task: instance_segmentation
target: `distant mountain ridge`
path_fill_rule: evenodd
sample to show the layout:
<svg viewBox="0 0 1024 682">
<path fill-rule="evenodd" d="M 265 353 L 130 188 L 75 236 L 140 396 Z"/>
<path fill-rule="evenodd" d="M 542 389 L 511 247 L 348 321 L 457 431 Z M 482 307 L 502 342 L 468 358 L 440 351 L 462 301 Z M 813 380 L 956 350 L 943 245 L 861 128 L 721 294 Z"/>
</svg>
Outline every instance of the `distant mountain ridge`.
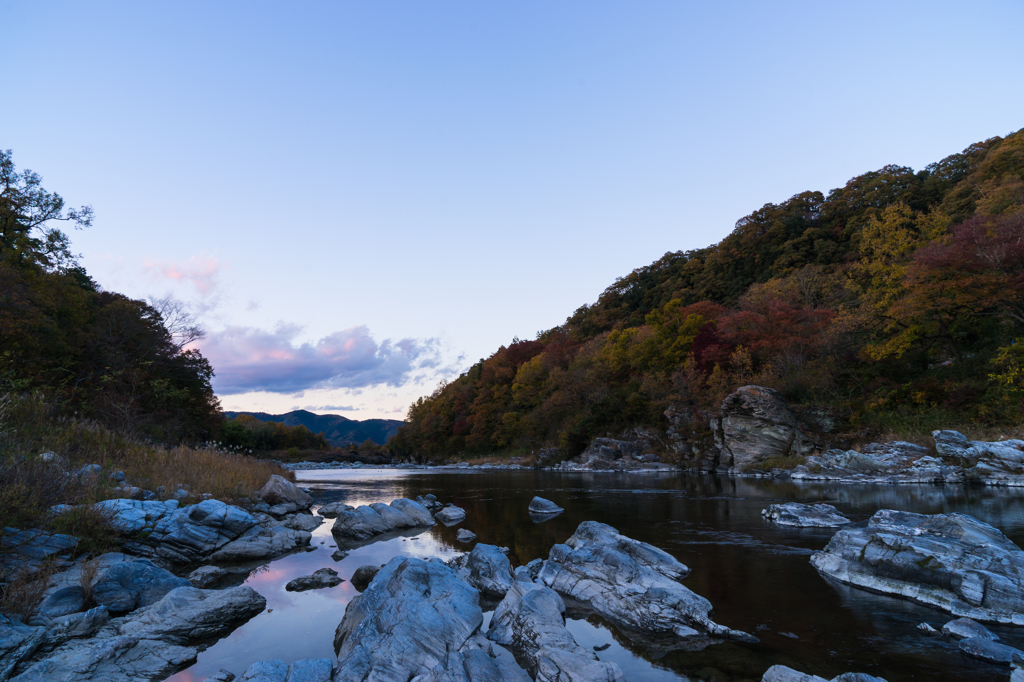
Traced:
<svg viewBox="0 0 1024 682">
<path fill-rule="evenodd" d="M 405 423 L 399 420 L 379 419 L 355 420 L 334 414 L 320 415 L 304 410 L 296 410 L 282 415 L 273 415 L 262 412 L 244 412 L 226 411 L 225 415 L 230 418 L 234 418 L 242 414 L 249 415 L 263 422 L 279 422 L 289 426 L 303 425 L 314 433 L 323 432 L 328 442 L 333 446 L 340 446 L 350 443 L 360 443 L 368 439 L 382 446 Z"/>
</svg>

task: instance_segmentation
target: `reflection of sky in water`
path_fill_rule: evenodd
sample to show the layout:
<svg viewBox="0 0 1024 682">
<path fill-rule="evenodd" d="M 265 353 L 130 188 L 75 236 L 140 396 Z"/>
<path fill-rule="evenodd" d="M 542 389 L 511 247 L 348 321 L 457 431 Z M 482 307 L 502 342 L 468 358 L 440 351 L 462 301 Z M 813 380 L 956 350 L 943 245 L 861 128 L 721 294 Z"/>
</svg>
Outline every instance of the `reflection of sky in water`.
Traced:
<svg viewBox="0 0 1024 682">
<path fill-rule="evenodd" d="M 964 658 L 951 640 L 922 638 L 913 627 L 924 620 L 938 626 L 953 617 L 911 602 L 838 585 L 819 576 L 808 562 L 809 553 L 826 545 L 833 530 L 785 528 L 764 522 L 759 512 L 770 503 L 791 501 L 831 503 L 853 520 L 863 520 L 882 507 L 926 513 L 964 512 L 995 526 L 1020 545 L 1024 539 L 1024 490 L 925 486 L 850 485 L 675 475 L 647 475 L 540 472 L 472 472 L 416 470 L 297 471 L 299 482 L 313 490 L 317 504 L 340 501 L 354 506 L 432 493 L 467 510 L 467 520 L 451 527 L 435 526 L 413 537 L 394 538 L 353 549 L 341 563 L 332 561 L 331 519 L 314 532 L 313 551 L 281 558 L 245 581 L 268 599 L 267 610 L 200 655 L 196 665 L 171 680 L 198 682 L 222 667 L 238 674 L 257 659 L 334 658 L 333 635 L 348 602 L 357 594 L 348 581 L 333 589 L 287 593 L 284 583 L 329 565 L 347 580 L 359 565 L 382 565 L 396 555 L 447 558 L 473 547 L 455 540 L 459 527 L 474 531 L 481 542 L 509 547 L 513 566 L 547 555 L 552 545 L 566 540 L 582 520 L 598 520 L 618 528 L 624 534 L 667 550 L 694 571 L 683 584 L 713 603 L 715 621 L 758 635 L 760 645 L 720 644 L 699 652 L 656 652 L 630 641 L 597 620 L 570 620 L 567 625 L 581 647 L 612 645 L 597 656 L 620 665 L 631 682 L 679 680 L 693 677 L 729 681 L 757 679 L 772 664 L 779 663 L 830 678 L 847 671 L 869 672 L 895 682 L 1005 679 L 1006 669 Z M 535 524 L 526 510 L 534 494 L 551 500 L 567 511 Z M 1011 646 L 1024 647 L 1024 630 L 993 627 Z"/>
</svg>

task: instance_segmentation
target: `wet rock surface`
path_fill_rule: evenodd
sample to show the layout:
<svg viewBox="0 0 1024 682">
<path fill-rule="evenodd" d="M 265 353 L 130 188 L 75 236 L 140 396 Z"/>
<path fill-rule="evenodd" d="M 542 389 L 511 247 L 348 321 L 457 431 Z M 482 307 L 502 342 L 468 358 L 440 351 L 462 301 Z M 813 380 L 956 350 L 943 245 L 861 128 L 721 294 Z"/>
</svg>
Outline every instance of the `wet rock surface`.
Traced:
<svg viewBox="0 0 1024 682">
<path fill-rule="evenodd" d="M 935 606 L 953 614 L 983 621 L 1024 625 L 1024 594 L 1020 590 L 1024 580 L 1024 553 L 995 528 L 964 514 L 925 515 L 881 509 L 867 523 L 853 524 L 837 532 L 824 549 L 812 555 L 811 563 L 822 574 L 846 583 L 904 597 Z"/>
<path fill-rule="evenodd" d="M 257 497 L 273 507 L 278 505 L 285 506 L 294 505 L 294 510 L 307 509 L 311 506 L 313 501 L 310 495 L 291 482 L 279 475 L 272 475 L 262 489 L 257 493 Z"/>
<path fill-rule="evenodd" d="M 211 499 L 175 511 L 159 521 L 145 543 L 135 548 L 142 552 L 148 550 L 154 556 L 173 564 L 199 563 L 258 524 L 257 518 L 241 508 Z"/>
<path fill-rule="evenodd" d="M 412 528 L 433 526 L 435 523 L 429 511 L 414 501 L 406 499 L 395 499 L 388 505 L 377 503 L 361 506 L 355 509 L 339 511 L 332 530 L 332 534 L 339 544 L 357 542 L 390 532 Z"/>
<path fill-rule="evenodd" d="M 863 673 L 845 673 L 829 680 L 818 676 L 805 674 L 782 665 L 774 665 L 762 677 L 762 682 L 887 682 L 884 679 Z"/>
<path fill-rule="evenodd" d="M 256 662 L 248 667 L 236 682 L 330 682 L 333 670 L 332 662 L 328 658 L 299 660 L 290 665 L 279 659 Z"/>
<path fill-rule="evenodd" d="M 463 580 L 477 589 L 486 599 L 501 600 L 513 583 L 513 574 L 510 562 L 503 550 L 495 546 L 482 543 L 478 543 L 471 552 L 456 559 L 455 564 L 458 569 L 458 576 Z"/>
<path fill-rule="evenodd" d="M 757 642 L 751 635 L 714 623 L 709 616 L 712 607 L 709 601 L 695 594 L 678 582 L 689 573 L 689 569 L 669 554 L 651 545 L 627 538 L 610 526 L 592 521 L 582 523 L 565 545 L 554 545 L 538 576 L 538 580 L 562 595 L 571 597 L 613 623 L 629 631 L 647 636 L 673 636 L 679 638 L 681 645 L 696 649 L 702 648 L 716 639 L 732 639 Z"/>
<path fill-rule="evenodd" d="M 538 497 L 534 497 L 531 502 L 528 509 L 530 513 L 544 515 L 561 513 L 565 510 L 552 502 L 546 499 Z"/>
<path fill-rule="evenodd" d="M 850 523 L 850 520 L 841 515 L 835 507 L 825 504 L 782 503 L 784 504 L 773 504 L 762 511 L 762 515 L 768 520 L 783 526 L 804 527 L 837 527 Z"/>
<path fill-rule="evenodd" d="M 462 521 L 466 518 L 466 513 L 464 509 L 451 505 L 442 509 L 435 514 L 435 518 L 447 526 L 454 525 Z"/>
<path fill-rule="evenodd" d="M 548 587 L 534 583 L 515 582 L 494 612 L 487 634 L 488 639 L 511 648 L 537 680 L 544 682 L 585 682 L 596 681 L 625 682 L 625 677 L 616 664 L 599 661 L 593 651 L 580 647 L 565 626 L 565 604 L 559 595 Z"/>
<path fill-rule="evenodd" d="M 338 576 L 338 572 L 330 568 L 322 568 L 307 576 L 303 576 L 292 580 L 286 584 L 285 589 L 288 591 L 302 591 L 327 588 L 336 586 L 345 581 Z"/>
<path fill-rule="evenodd" d="M 464 543 L 472 542 L 477 537 L 475 533 L 466 529 L 461 529 L 457 532 L 456 537 L 457 541 Z"/>
<path fill-rule="evenodd" d="M 380 571 L 382 566 L 365 565 L 357 568 L 351 576 L 350 581 L 355 589 L 360 592 L 366 591 L 365 590 Z"/>
</svg>

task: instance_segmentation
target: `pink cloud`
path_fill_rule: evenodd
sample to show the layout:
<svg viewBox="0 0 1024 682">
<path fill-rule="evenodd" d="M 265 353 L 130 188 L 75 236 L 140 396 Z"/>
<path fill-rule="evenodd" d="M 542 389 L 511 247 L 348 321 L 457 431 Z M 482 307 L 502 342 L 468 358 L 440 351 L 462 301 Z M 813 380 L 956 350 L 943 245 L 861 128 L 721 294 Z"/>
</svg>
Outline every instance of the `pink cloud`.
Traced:
<svg viewBox="0 0 1024 682">
<path fill-rule="evenodd" d="M 216 371 L 212 384 L 217 393 L 226 395 L 255 391 L 295 394 L 312 388 L 359 388 L 378 385 L 400 386 L 426 371 L 431 374 L 450 373 L 454 369 L 442 366 L 442 353 L 437 339 L 411 339 L 375 341 L 367 327 L 359 326 L 333 333 L 314 343 L 297 344 L 293 341 L 302 329 L 293 325 L 281 325 L 273 331 L 244 327 L 232 327 L 210 334 L 197 345 Z"/>
<path fill-rule="evenodd" d="M 175 281 L 191 283 L 200 293 L 205 295 L 211 292 L 216 286 L 219 273 L 224 267 L 219 261 L 214 258 L 200 254 L 192 257 L 183 263 L 145 261 L 142 266 L 154 278 L 158 277 Z"/>
</svg>

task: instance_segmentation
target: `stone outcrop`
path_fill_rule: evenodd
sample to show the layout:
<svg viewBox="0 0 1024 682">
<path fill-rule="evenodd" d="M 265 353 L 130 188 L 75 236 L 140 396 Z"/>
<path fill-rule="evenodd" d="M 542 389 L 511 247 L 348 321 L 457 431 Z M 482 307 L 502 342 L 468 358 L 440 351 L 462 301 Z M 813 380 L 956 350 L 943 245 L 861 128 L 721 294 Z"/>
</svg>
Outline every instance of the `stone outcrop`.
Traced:
<svg viewBox="0 0 1024 682">
<path fill-rule="evenodd" d="M 467 529 L 459 529 L 456 535 L 456 539 L 460 542 L 465 543 L 471 542 L 477 538 L 476 534 L 471 531 Z"/>
<path fill-rule="evenodd" d="M 240 623 L 262 611 L 267 602 L 249 586 L 217 591 L 200 590 L 192 587 L 178 587 L 153 604 L 139 609 L 128 616 L 110 620 L 88 639 L 68 638 L 47 655 L 39 660 L 23 662 L 11 679 L 20 682 L 65 682 L 72 679 L 87 682 L 127 682 L 142 679 L 161 679 L 185 666 L 214 639 L 225 635 Z M 105 618 L 104 613 L 90 619 L 91 610 L 74 622 L 60 622 L 50 630 L 64 628 L 64 634 L 72 636 L 89 631 Z M 0 624 L 0 642 L 4 630 Z"/>
<path fill-rule="evenodd" d="M 674 469 L 674 467 L 660 462 L 658 457 L 652 453 L 644 453 L 641 444 L 634 440 L 621 440 L 609 438 L 595 438 L 584 452 L 571 460 L 563 462 L 555 468 L 562 470 L 582 470 L 653 471 Z"/>
<path fill-rule="evenodd" d="M 257 497 L 273 507 L 291 507 L 291 512 L 309 508 L 313 501 L 310 495 L 286 479 L 278 475 L 272 475 L 262 489 L 257 493 Z"/>
<path fill-rule="evenodd" d="M 941 631 L 944 635 L 958 639 L 965 639 L 974 637 L 998 641 L 999 637 L 983 626 L 972 619 L 968 618 L 961 618 L 947 622 L 943 627 Z"/>
<path fill-rule="evenodd" d="M 184 564 L 198 562 L 205 559 L 258 524 L 256 517 L 241 508 L 212 499 L 177 510 L 159 521 L 141 549 L 148 544 L 153 555 L 174 564 Z"/>
<path fill-rule="evenodd" d="M 316 510 L 318 514 L 326 518 L 336 518 L 341 512 L 353 510 L 355 508 L 342 502 L 334 502 L 321 506 Z"/>
<path fill-rule="evenodd" d="M 794 455 L 805 456 L 813 453 L 815 449 L 813 441 L 804 434 L 799 422 L 777 391 L 757 386 L 743 386 L 728 396 L 723 402 L 715 431 L 716 444 L 720 451 L 718 466 L 722 468 L 733 468 L 740 471 L 756 468 L 768 459 Z"/>
<path fill-rule="evenodd" d="M 312 536 L 308 531 L 295 530 L 281 526 L 256 526 L 248 530 L 236 539 L 228 543 L 209 556 L 212 561 L 226 563 L 251 561 L 279 556 L 309 545 Z"/>
<path fill-rule="evenodd" d="M 435 518 L 447 526 L 454 525 L 461 522 L 466 518 L 466 514 L 465 510 L 454 505 L 449 505 L 435 513 Z"/>
<path fill-rule="evenodd" d="M 538 580 L 563 595 L 568 596 L 624 629 L 645 637 L 663 636 L 677 638 L 690 648 L 702 648 L 715 639 L 757 640 L 748 634 L 714 623 L 708 615 L 712 608 L 710 602 L 692 592 L 678 582 L 689 573 L 689 569 L 669 554 L 653 546 L 623 536 L 610 526 L 592 521 L 581 523 L 567 543 L 553 546 L 538 576 Z"/>
<path fill-rule="evenodd" d="M 973 637 L 959 640 L 958 648 L 967 656 L 988 662 L 1010 666 L 1015 659 L 1024 660 L 1024 653 L 1020 650 L 994 641 L 984 637 Z"/>
<path fill-rule="evenodd" d="M 147 530 L 152 531 L 160 520 L 177 510 L 180 503 L 176 500 L 160 501 L 154 500 L 146 501 L 127 499 L 112 499 L 98 502 L 93 506 L 107 517 L 111 526 L 124 533 L 132 534 Z"/>
<path fill-rule="evenodd" d="M 546 515 L 552 515 L 561 513 L 565 510 L 552 502 L 546 499 L 538 497 L 534 497 L 531 501 L 528 509 L 531 514 Z"/>
<path fill-rule="evenodd" d="M 317 515 L 313 515 L 306 513 L 294 513 L 286 516 L 276 524 L 289 529 L 311 532 L 324 523 L 324 517 Z"/>
<path fill-rule="evenodd" d="M 863 447 L 860 451 L 831 449 L 817 455 L 807 457 L 804 464 L 794 468 L 791 474 L 792 478 L 800 480 L 835 480 L 845 482 L 926 483 L 958 483 L 962 481 L 962 472 L 959 467 L 950 465 L 931 455 L 929 448 L 904 441 L 893 441 L 885 443 L 873 443 Z"/>
<path fill-rule="evenodd" d="M 937 452 L 942 456 L 960 463 L 963 468 L 964 480 L 987 485 L 1005 485 L 1020 486 L 1024 485 L 1024 440 L 1014 439 L 994 442 L 974 441 L 969 440 L 961 433 L 949 430 L 933 431 Z"/>
<path fill-rule="evenodd" d="M 214 586 L 227 575 L 227 571 L 219 567 L 208 565 L 197 568 L 187 576 L 188 581 L 195 587 L 203 589 L 209 588 Z"/>
<path fill-rule="evenodd" d="M 837 527 L 850 523 L 850 520 L 841 515 L 836 508 L 830 505 L 822 504 L 782 503 L 784 504 L 771 504 L 767 509 L 762 510 L 762 516 L 768 520 L 784 526 L 805 527 Z"/>
<path fill-rule="evenodd" d="M 364 593 L 349 602 L 334 639 L 339 661 L 335 682 L 361 682 L 366 679 L 385 680 L 410 680 L 439 667 L 450 667 L 447 654 L 459 651 L 479 628 L 483 619 L 476 590 L 458 578 L 453 570 L 439 562 L 429 562 L 397 556 L 385 566 Z"/>
<path fill-rule="evenodd" d="M 152 605 L 164 598 L 166 594 L 179 587 L 192 585 L 187 579 L 178 577 L 166 570 L 158 567 L 147 559 L 138 559 L 131 561 L 125 561 L 114 565 L 99 575 L 97 582 L 92 587 L 92 597 L 97 605 L 105 606 L 112 614 L 127 613 L 137 608 Z"/>
<path fill-rule="evenodd" d="M 845 583 L 930 604 L 953 614 L 983 621 L 1024 625 L 1024 553 L 998 530 L 972 517 L 962 514 L 925 515 L 881 509 L 866 523 L 852 524 L 837 532 L 824 549 L 812 555 L 811 562 L 820 573 Z"/>
<path fill-rule="evenodd" d="M 805 674 L 782 665 L 774 665 L 762 675 L 762 682 L 887 682 L 884 679 L 863 673 L 845 673 L 829 680 L 818 676 Z"/>
<path fill-rule="evenodd" d="M 579 646 L 564 625 L 565 604 L 559 595 L 550 588 L 535 583 L 515 582 L 494 612 L 487 635 L 489 639 L 506 646 L 516 652 L 518 660 L 525 660 L 530 671 L 538 682 L 625 682 L 625 677 L 615 663 L 600 662 L 594 652 Z"/>
<path fill-rule="evenodd" d="M 477 589 L 485 597 L 492 600 L 501 600 L 513 583 L 513 574 L 510 562 L 503 550 L 495 546 L 482 543 L 478 543 L 470 553 L 458 557 L 454 562 L 460 578 Z"/>
<path fill-rule="evenodd" d="M 361 506 L 355 509 L 339 511 L 331 533 L 340 544 L 347 544 L 357 543 L 382 534 L 405 529 L 434 526 L 435 522 L 429 511 L 414 501 L 407 499 L 396 499 L 389 505 L 378 503 Z"/>
<path fill-rule="evenodd" d="M 307 576 L 296 578 L 288 582 L 284 588 L 288 591 L 303 591 L 333 587 L 340 584 L 345 581 L 338 576 L 338 572 L 330 568 L 322 568 Z"/>
<path fill-rule="evenodd" d="M 330 659 L 306 659 L 294 662 L 290 665 L 279 659 L 262 661 L 250 665 L 239 678 L 233 678 L 237 682 L 330 682 L 333 671 L 333 665 Z"/>
</svg>

